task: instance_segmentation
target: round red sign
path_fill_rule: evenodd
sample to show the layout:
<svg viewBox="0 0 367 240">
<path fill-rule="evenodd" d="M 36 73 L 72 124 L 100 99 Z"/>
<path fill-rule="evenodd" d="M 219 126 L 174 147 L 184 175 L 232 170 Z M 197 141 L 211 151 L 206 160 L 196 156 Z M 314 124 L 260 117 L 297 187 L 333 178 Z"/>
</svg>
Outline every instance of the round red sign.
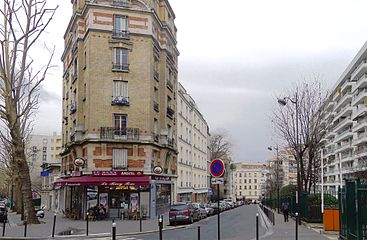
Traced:
<svg viewBox="0 0 367 240">
<path fill-rule="evenodd" d="M 224 174 L 225 170 L 225 166 L 223 161 L 220 159 L 213 159 L 210 165 L 210 172 L 213 177 L 220 177 Z"/>
</svg>

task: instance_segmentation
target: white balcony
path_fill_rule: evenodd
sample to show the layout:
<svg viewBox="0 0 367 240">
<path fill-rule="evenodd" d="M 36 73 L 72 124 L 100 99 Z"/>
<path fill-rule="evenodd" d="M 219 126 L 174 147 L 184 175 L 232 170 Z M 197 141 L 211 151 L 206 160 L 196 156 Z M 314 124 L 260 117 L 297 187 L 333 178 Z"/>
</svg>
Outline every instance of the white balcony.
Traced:
<svg viewBox="0 0 367 240">
<path fill-rule="evenodd" d="M 340 152 L 342 152 L 348 149 L 352 148 L 352 142 L 345 142 L 336 147 L 335 151 L 335 155 L 336 154 Z"/>
<path fill-rule="evenodd" d="M 334 119 L 336 120 L 342 117 L 349 117 L 352 112 L 352 108 L 350 104 L 349 104 L 345 106 L 338 111 L 336 113 Z"/>
<path fill-rule="evenodd" d="M 361 74 L 362 74 L 367 71 L 367 60 L 363 60 L 358 66 L 355 71 L 351 74 L 351 79 L 355 80 L 359 78 Z"/>
<path fill-rule="evenodd" d="M 354 135 L 353 134 L 353 133 L 351 129 L 347 129 L 349 130 L 344 131 L 336 136 L 334 140 L 335 143 L 345 140 L 346 140 Z"/>
<path fill-rule="evenodd" d="M 353 92 L 359 88 L 363 88 L 367 87 L 367 75 L 366 73 L 362 75 L 361 75 L 354 84 L 352 89 L 352 93 Z"/>
<path fill-rule="evenodd" d="M 337 132 L 342 129 L 342 128 L 353 124 L 351 120 L 351 117 L 348 117 L 346 118 L 335 125 L 334 130 L 336 132 Z"/>
<path fill-rule="evenodd" d="M 363 89 L 361 90 L 357 93 L 357 94 L 353 96 L 352 105 L 353 106 L 355 106 L 364 102 L 364 100 L 367 96 L 367 89 Z"/>
<path fill-rule="evenodd" d="M 354 144 L 357 145 L 367 142 L 367 132 L 363 132 L 363 133 L 357 135 L 355 141 L 354 139 Z"/>
<path fill-rule="evenodd" d="M 357 105 L 356 108 L 354 108 L 352 116 L 352 120 L 354 120 L 358 117 L 362 115 L 367 112 L 367 106 L 364 104 L 359 104 L 361 105 Z"/>
<path fill-rule="evenodd" d="M 345 105 L 349 105 L 350 101 L 352 100 L 352 96 L 351 92 L 347 92 L 343 94 L 340 98 L 340 99 L 336 105 L 334 109 L 336 111 L 337 111 L 341 108 L 345 107 Z"/>
<path fill-rule="evenodd" d="M 367 118 L 362 118 L 364 119 L 361 119 L 356 122 L 354 122 L 353 131 L 354 132 L 356 132 L 362 129 L 362 128 L 366 128 L 367 126 Z"/>
</svg>

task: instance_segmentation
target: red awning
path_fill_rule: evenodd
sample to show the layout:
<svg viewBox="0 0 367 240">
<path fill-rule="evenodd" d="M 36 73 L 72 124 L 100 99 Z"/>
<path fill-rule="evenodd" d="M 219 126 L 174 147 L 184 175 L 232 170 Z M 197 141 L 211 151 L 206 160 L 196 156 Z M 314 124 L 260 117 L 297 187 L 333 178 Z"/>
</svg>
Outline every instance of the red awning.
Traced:
<svg viewBox="0 0 367 240">
<path fill-rule="evenodd" d="M 57 187 L 72 186 L 128 186 L 145 187 L 150 184 L 150 180 L 149 176 L 133 177 L 99 177 L 87 176 L 84 176 L 80 177 L 73 177 L 65 179 L 60 179 L 53 184 Z"/>
</svg>

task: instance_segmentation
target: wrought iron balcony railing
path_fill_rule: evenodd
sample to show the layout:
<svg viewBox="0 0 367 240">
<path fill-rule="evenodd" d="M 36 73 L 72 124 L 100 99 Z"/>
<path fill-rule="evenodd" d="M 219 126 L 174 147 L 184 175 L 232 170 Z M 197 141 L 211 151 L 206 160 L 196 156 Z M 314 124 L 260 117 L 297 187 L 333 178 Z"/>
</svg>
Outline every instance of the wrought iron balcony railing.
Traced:
<svg viewBox="0 0 367 240">
<path fill-rule="evenodd" d="M 167 108 L 167 116 L 172 119 L 174 116 L 174 111 L 169 105 Z"/>
<path fill-rule="evenodd" d="M 140 132 L 139 128 L 121 128 L 105 127 L 101 127 L 100 132 L 100 138 L 103 139 L 114 139 L 133 140 L 140 140 Z"/>
<path fill-rule="evenodd" d="M 125 106 L 129 106 L 129 98 L 127 97 L 113 97 L 112 100 L 112 104 L 114 105 Z"/>
<path fill-rule="evenodd" d="M 112 70 L 117 71 L 129 71 L 129 64 L 117 63 L 113 63 Z"/>
<path fill-rule="evenodd" d="M 112 36 L 114 38 L 129 39 L 129 31 L 125 30 L 119 30 L 113 29 Z"/>
</svg>

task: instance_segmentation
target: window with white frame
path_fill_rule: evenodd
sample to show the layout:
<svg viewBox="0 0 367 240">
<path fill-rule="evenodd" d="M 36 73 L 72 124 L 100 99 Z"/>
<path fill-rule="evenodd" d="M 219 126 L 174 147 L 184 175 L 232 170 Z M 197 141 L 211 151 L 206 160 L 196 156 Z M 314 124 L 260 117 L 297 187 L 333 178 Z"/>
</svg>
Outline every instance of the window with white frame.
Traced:
<svg viewBox="0 0 367 240">
<path fill-rule="evenodd" d="M 128 153 L 127 149 L 113 149 L 113 157 L 112 155 L 113 161 L 113 169 L 127 169 L 128 157 Z"/>
<path fill-rule="evenodd" d="M 128 20 L 127 16 L 116 15 L 114 18 L 114 25 L 113 36 L 116 37 L 120 38 L 124 38 L 128 37 Z"/>
<path fill-rule="evenodd" d="M 124 48 L 114 48 L 114 53 L 113 70 L 129 71 L 128 70 L 128 66 L 129 68 L 128 61 L 128 49 Z"/>
<path fill-rule="evenodd" d="M 117 80 L 113 81 L 113 93 L 112 102 L 116 104 L 124 105 L 128 105 L 129 104 L 128 95 L 128 82 L 126 81 L 122 81 Z"/>
</svg>

